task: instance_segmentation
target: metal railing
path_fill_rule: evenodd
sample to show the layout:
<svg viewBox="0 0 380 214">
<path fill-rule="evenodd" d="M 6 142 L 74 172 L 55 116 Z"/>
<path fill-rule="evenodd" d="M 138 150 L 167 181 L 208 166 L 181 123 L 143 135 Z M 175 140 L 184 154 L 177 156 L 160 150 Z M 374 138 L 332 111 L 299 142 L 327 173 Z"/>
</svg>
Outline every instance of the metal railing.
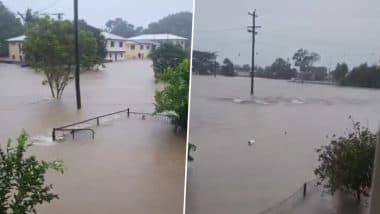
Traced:
<svg viewBox="0 0 380 214">
<path fill-rule="evenodd" d="M 321 187 L 317 186 L 318 179 L 313 179 L 313 180 L 306 182 L 295 192 L 286 198 L 272 206 L 260 212 L 259 214 L 283 214 L 292 213 L 293 208 L 299 204 L 301 202 L 310 194 L 312 194 L 316 192 Z"/>
<path fill-rule="evenodd" d="M 166 120 L 171 121 L 174 119 L 173 116 L 161 114 L 153 113 L 140 112 L 136 112 L 130 111 L 130 108 L 102 115 L 88 119 L 81 121 L 62 126 L 57 128 L 53 128 L 52 131 L 52 140 L 54 141 L 58 140 L 56 135 L 57 131 L 62 131 L 60 132 L 69 131 L 72 136 L 74 140 L 75 132 L 82 131 L 89 131 L 92 135 L 93 140 L 95 136 L 95 131 L 91 128 L 78 128 L 72 127 L 81 124 L 87 123 L 91 121 L 96 121 L 96 126 L 100 126 L 100 119 L 106 117 L 118 114 L 125 113 L 127 117 L 130 117 L 130 115 L 140 115 L 143 120 L 148 116 L 162 118 Z"/>
</svg>

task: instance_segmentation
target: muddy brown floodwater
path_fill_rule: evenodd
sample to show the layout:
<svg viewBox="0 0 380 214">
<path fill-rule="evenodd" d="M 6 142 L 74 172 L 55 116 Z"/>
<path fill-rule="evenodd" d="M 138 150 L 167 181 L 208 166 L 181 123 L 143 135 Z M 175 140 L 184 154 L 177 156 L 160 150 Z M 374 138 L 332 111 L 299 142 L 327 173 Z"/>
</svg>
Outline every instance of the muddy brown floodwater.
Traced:
<svg viewBox="0 0 380 214">
<path fill-rule="evenodd" d="M 190 127 L 190 142 L 197 145 L 197 150 L 193 155 L 196 160 L 188 165 L 187 192 L 187 202 L 186 206 L 187 214 L 200 214 L 209 213 L 228 214 L 232 213 L 249 214 L 259 213 L 264 210 L 289 196 L 294 192 L 305 182 L 314 179 L 313 170 L 317 165 L 317 158 L 314 149 L 319 146 L 328 142 L 325 135 L 343 134 L 346 129 L 352 127 L 349 115 L 373 129 L 378 127 L 380 119 L 380 90 L 376 90 L 320 85 L 291 83 L 283 80 L 255 79 L 255 94 L 254 98 L 249 97 L 250 82 L 249 78 L 238 77 L 234 78 L 197 76 L 193 74 L 192 83 Z M 256 140 L 252 146 L 248 146 L 248 141 L 252 139 Z M 338 207 L 339 213 L 350 213 Z"/>
<path fill-rule="evenodd" d="M 0 84 L 2 88 L 0 92 L 0 138 L 3 146 L 8 137 L 16 137 L 23 128 L 30 134 L 34 144 L 30 152 L 36 154 L 38 158 L 50 160 L 59 159 L 64 161 L 65 173 L 61 175 L 54 173 L 49 173 L 48 182 L 54 184 L 55 190 L 59 195 L 61 199 L 39 207 L 39 213 L 152 213 L 182 213 L 185 155 L 185 134 L 175 134 L 170 123 L 161 119 L 148 118 L 144 120 L 134 115 L 128 118 L 124 115 L 115 116 L 112 120 L 105 118 L 99 127 L 93 127 L 96 133 L 94 141 L 87 133 L 79 133 L 74 140 L 67 138 L 62 142 L 54 143 L 50 140 L 51 136 L 51 128 L 60 126 L 103 114 L 124 109 L 128 107 L 135 111 L 146 112 L 154 112 L 154 94 L 156 89 L 161 86 L 155 84 L 150 60 L 139 61 L 117 62 L 107 64 L 104 70 L 97 72 L 89 72 L 81 75 L 82 100 L 83 108 L 80 112 L 76 110 L 75 95 L 73 82 L 66 88 L 62 100 L 58 101 L 50 98 L 49 89 L 41 84 L 43 77 L 28 68 L 22 68 L 16 65 L 0 64 Z"/>
</svg>

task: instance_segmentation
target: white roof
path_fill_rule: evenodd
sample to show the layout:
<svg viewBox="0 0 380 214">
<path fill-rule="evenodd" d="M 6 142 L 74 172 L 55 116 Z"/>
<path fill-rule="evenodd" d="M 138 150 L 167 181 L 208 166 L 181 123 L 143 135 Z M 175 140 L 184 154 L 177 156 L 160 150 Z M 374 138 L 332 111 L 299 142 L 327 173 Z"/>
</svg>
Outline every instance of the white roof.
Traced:
<svg viewBox="0 0 380 214">
<path fill-rule="evenodd" d="M 6 41 L 10 42 L 23 41 L 25 40 L 26 36 L 24 35 L 20 35 L 22 36 L 19 36 L 7 39 Z"/>
<path fill-rule="evenodd" d="M 120 36 L 107 32 L 101 32 L 101 33 L 106 39 L 115 40 L 128 40 L 125 38 Z"/>
<path fill-rule="evenodd" d="M 128 40 L 187 40 L 186 38 L 171 34 L 145 34 L 137 36 L 128 38 Z"/>
</svg>

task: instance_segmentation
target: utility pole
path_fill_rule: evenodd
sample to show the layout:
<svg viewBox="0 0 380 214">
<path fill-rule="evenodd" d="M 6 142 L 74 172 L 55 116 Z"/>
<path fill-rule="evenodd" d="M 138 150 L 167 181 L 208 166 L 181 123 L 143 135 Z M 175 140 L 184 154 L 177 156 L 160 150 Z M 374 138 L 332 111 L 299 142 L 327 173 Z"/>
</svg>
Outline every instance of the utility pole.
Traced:
<svg viewBox="0 0 380 214">
<path fill-rule="evenodd" d="M 75 44 L 75 64 L 76 62 L 75 71 L 75 83 L 76 97 L 77 109 L 80 110 L 81 108 L 81 103 L 80 84 L 80 75 L 79 56 L 79 51 L 78 24 L 78 0 L 74 0 L 74 24 Z"/>
<path fill-rule="evenodd" d="M 255 55 L 255 39 L 256 33 L 257 35 L 256 29 L 261 28 L 261 26 L 256 26 L 256 24 L 255 19 L 258 17 L 256 13 L 256 8 L 252 13 L 250 12 L 249 11 L 248 15 L 252 16 L 252 26 L 248 26 L 248 32 L 251 33 L 252 33 L 252 54 L 251 71 L 251 87 L 250 94 L 253 95 L 254 93 L 254 71 L 255 63 L 254 59 Z"/>
</svg>

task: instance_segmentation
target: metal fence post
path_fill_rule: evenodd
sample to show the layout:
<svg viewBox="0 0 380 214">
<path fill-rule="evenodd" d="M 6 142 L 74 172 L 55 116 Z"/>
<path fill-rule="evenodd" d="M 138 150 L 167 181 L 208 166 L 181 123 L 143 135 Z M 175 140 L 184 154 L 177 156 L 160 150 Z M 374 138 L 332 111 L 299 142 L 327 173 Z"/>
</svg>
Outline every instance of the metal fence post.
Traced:
<svg viewBox="0 0 380 214">
<path fill-rule="evenodd" d="M 127 111 L 127 115 L 129 118 L 130 114 L 130 109 L 128 107 Z"/>
<path fill-rule="evenodd" d="M 52 130 L 52 140 L 55 141 L 56 141 L 56 137 L 55 132 L 56 131 L 54 127 Z"/>
<path fill-rule="evenodd" d="M 99 126 L 99 117 L 95 118 L 97 119 L 97 126 Z"/>
<path fill-rule="evenodd" d="M 304 183 L 303 190 L 303 197 L 305 198 L 306 197 L 307 187 L 307 183 Z"/>
</svg>

